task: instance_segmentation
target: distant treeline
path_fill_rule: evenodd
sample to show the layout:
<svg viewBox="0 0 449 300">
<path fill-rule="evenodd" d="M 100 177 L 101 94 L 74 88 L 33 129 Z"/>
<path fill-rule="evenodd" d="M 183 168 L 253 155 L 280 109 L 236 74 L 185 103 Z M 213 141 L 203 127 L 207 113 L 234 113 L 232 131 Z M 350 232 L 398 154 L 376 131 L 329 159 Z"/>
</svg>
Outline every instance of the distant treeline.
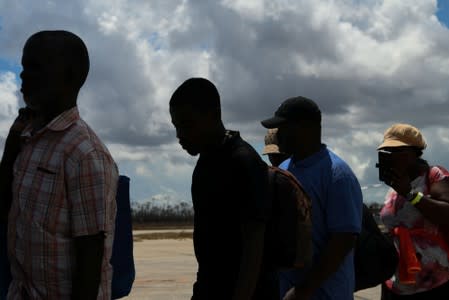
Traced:
<svg viewBox="0 0 449 300">
<path fill-rule="evenodd" d="M 138 227 L 148 225 L 175 225 L 188 226 L 193 224 L 193 215 L 194 215 L 192 206 L 186 202 L 182 202 L 178 204 L 161 206 L 149 202 L 142 204 L 134 202 L 132 205 L 132 213 L 133 223 Z M 378 216 L 380 210 L 383 204 L 375 203 L 366 204 L 374 215 Z"/>
<path fill-rule="evenodd" d="M 138 226 L 141 225 L 189 225 L 193 224 L 193 210 L 192 206 L 185 202 L 177 203 L 179 204 L 160 206 L 162 205 L 156 205 L 150 202 L 147 202 L 143 204 L 133 202 L 132 205 L 132 212 L 133 224 Z"/>
</svg>

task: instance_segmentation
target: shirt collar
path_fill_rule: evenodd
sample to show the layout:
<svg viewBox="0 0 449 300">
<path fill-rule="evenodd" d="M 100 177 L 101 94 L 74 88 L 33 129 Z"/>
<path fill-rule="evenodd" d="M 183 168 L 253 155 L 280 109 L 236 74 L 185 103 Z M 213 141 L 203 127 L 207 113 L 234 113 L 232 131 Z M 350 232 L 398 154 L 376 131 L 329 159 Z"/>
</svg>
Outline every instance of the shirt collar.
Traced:
<svg viewBox="0 0 449 300">
<path fill-rule="evenodd" d="M 221 142 L 211 147 L 205 151 L 200 154 L 204 156 L 216 155 L 217 152 L 226 151 L 227 151 L 229 147 L 232 147 L 236 140 L 240 138 L 240 134 L 239 131 L 227 130 L 226 130 L 225 134 Z"/>
<path fill-rule="evenodd" d="M 291 163 L 294 168 L 299 167 L 307 167 L 313 165 L 317 162 L 321 160 L 327 153 L 327 148 L 326 144 L 321 144 L 321 146 L 318 152 L 316 152 L 308 157 L 304 159 L 300 160 L 295 160 L 292 156 L 291 161 Z"/>
<path fill-rule="evenodd" d="M 41 133 L 47 130 L 56 131 L 63 131 L 80 119 L 79 112 L 77 106 L 74 107 L 63 112 L 55 118 L 43 128 L 36 133 Z M 23 137 L 31 137 L 32 127 L 30 124 L 25 129 L 22 134 Z"/>
<path fill-rule="evenodd" d="M 79 112 L 77 106 L 65 111 L 52 120 L 46 127 L 50 130 L 55 131 L 62 131 L 66 129 L 80 119 Z"/>
</svg>

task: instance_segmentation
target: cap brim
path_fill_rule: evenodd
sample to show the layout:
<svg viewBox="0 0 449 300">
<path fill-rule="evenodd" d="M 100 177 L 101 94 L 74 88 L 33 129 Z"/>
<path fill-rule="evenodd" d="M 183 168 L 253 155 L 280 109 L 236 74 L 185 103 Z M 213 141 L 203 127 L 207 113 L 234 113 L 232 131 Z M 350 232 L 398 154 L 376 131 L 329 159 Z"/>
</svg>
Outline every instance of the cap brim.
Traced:
<svg viewBox="0 0 449 300">
<path fill-rule="evenodd" d="M 406 146 L 410 147 L 412 146 L 408 144 L 398 140 L 390 139 L 386 139 L 382 144 L 377 147 L 377 150 L 379 150 L 383 148 L 390 147 L 402 147 Z"/>
<path fill-rule="evenodd" d="M 277 128 L 281 125 L 287 121 L 287 119 L 281 117 L 275 116 L 274 117 L 261 121 L 262 126 L 269 129 L 276 128 Z"/>
<path fill-rule="evenodd" d="M 270 145 L 265 145 L 265 146 L 262 153 L 263 155 L 272 154 L 280 154 L 278 146 L 273 144 L 268 144 Z"/>
</svg>

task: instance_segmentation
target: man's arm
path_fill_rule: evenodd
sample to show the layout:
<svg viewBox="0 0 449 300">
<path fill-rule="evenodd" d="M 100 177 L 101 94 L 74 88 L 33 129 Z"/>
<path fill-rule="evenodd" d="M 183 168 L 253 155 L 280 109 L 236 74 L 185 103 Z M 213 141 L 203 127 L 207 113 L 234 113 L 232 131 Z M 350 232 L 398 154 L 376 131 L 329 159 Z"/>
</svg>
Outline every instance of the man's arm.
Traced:
<svg viewBox="0 0 449 300">
<path fill-rule="evenodd" d="M 242 252 L 239 273 L 233 298 L 233 300 L 246 300 L 251 299 L 255 290 L 259 276 L 263 255 L 264 242 L 265 224 L 262 222 L 254 221 L 250 221 L 242 225 L 241 244 L 242 242 Z"/>
<path fill-rule="evenodd" d="M 98 291 L 101 279 L 102 264 L 103 258 L 105 234 L 102 232 L 96 235 L 82 236 L 74 238 L 75 257 L 76 265 L 75 272 L 73 276 L 72 287 L 72 300 L 84 300 L 97 299 Z"/>
<path fill-rule="evenodd" d="M 449 229 L 449 177 L 442 180 L 433 184 L 430 189 L 430 194 L 423 197 L 420 202 L 415 205 L 426 218 L 430 220 L 435 224 L 445 226 Z"/>
<path fill-rule="evenodd" d="M 12 200 L 13 165 L 20 151 L 20 137 L 23 130 L 31 119 L 31 110 L 22 107 L 19 111 L 18 115 L 11 127 L 5 142 L 4 150 L 0 164 L 0 221 L 6 222 L 9 210 Z"/>
<path fill-rule="evenodd" d="M 270 213 L 271 201 L 269 197 L 268 180 L 268 171 L 267 166 L 256 153 L 252 153 L 246 149 L 236 154 L 235 161 L 237 168 L 235 172 L 236 176 L 237 187 L 240 191 L 238 201 L 241 211 L 241 242 L 242 250 L 240 260 L 240 266 L 237 280 L 233 296 L 233 300 L 246 300 L 251 299 L 255 291 L 259 277 L 263 258 L 264 249 L 265 223 Z"/>
<path fill-rule="evenodd" d="M 356 238 L 356 234 L 352 233 L 332 233 L 331 236 L 318 261 L 312 268 L 305 281 L 301 282 L 296 288 L 298 293 L 304 293 L 310 296 L 317 289 L 321 286 L 323 282 L 329 278 L 332 274 L 336 272 L 345 258 L 355 246 Z M 296 296 L 299 300 L 299 295 Z"/>
<path fill-rule="evenodd" d="M 68 191 L 68 198 L 71 205 L 71 226 L 75 255 L 74 275 L 72 281 L 72 299 L 97 299 L 102 273 L 102 264 L 105 255 L 111 255 L 106 253 L 105 242 L 108 234 L 113 234 L 113 225 L 115 221 L 115 198 L 117 190 L 118 172 L 112 160 L 105 152 L 95 150 L 88 153 L 79 160 L 67 163 L 66 170 L 66 183 Z"/>
<path fill-rule="evenodd" d="M 20 137 L 20 133 L 10 131 L 7 137 L 3 154 L 0 164 L 0 222 L 6 222 L 9 210 L 12 200 L 12 193 L 13 171 L 13 166 L 19 152 Z"/>
<path fill-rule="evenodd" d="M 328 191 L 330 196 L 326 204 L 326 212 L 322 211 L 327 224 L 329 235 L 329 239 L 320 252 L 318 259 L 302 282 L 298 282 L 296 288 L 284 299 L 309 299 L 318 288 L 331 276 L 338 271 L 344 260 L 354 247 L 356 242 L 357 236 L 361 229 L 362 219 L 362 194 L 360 186 L 356 177 L 347 175 L 333 182 L 329 187 Z M 320 209 L 320 204 L 315 208 Z"/>
</svg>

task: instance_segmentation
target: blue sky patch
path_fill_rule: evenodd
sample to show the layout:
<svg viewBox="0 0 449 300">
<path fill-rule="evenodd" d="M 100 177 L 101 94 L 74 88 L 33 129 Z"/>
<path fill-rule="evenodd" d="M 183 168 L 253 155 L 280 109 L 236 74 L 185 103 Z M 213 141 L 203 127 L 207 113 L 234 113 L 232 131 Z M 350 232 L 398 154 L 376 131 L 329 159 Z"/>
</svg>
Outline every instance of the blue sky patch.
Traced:
<svg viewBox="0 0 449 300">
<path fill-rule="evenodd" d="M 438 0 L 437 4 L 438 6 L 437 12 L 436 14 L 440 22 L 446 25 L 446 27 L 449 27 L 449 1 L 445 0 Z"/>
<path fill-rule="evenodd" d="M 0 58 L 0 72 L 3 72 L 10 71 L 15 73 L 17 77 L 17 79 L 21 71 L 21 65 L 16 62 Z"/>
<path fill-rule="evenodd" d="M 157 32 L 153 32 L 150 36 L 148 40 L 148 41 L 155 51 L 159 51 L 162 47 L 162 42 L 158 33 Z"/>
</svg>

